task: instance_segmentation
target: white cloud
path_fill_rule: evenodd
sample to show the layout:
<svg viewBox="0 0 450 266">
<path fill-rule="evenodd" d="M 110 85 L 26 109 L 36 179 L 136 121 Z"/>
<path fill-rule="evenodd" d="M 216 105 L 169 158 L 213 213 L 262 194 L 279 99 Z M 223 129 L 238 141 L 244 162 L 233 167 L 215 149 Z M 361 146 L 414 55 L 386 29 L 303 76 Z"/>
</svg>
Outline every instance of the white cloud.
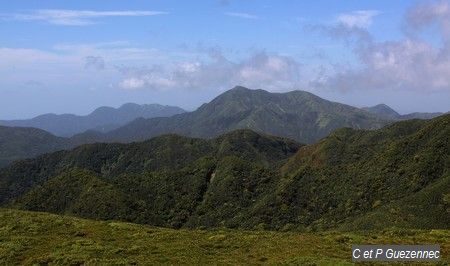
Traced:
<svg viewBox="0 0 450 266">
<path fill-rule="evenodd" d="M 167 12 L 155 11 L 128 10 L 124 11 L 103 11 L 81 10 L 70 10 L 48 9 L 41 9 L 26 13 L 4 14 L 0 16 L 6 19 L 10 19 L 22 21 L 44 21 L 48 23 L 58 25 L 81 26 L 89 25 L 95 23 L 95 19 L 106 17 L 125 17 L 148 16 L 167 14 Z"/>
<path fill-rule="evenodd" d="M 360 64 L 356 67 L 341 64 L 336 66 L 333 73 L 323 76 L 321 81 L 313 84 L 320 87 L 344 90 L 385 89 L 393 90 L 397 89 L 423 91 L 435 91 L 450 90 L 450 45 L 448 32 L 450 25 L 450 9 L 448 3 L 438 2 L 414 7 L 407 12 L 404 21 L 408 34 L 399 40 L 378 42 L 366 29 L 356 28 L 349 24 L 345 26 L 341 24 L 328 28 L 327 33 L 344 40 L 353 45 L 354 52 Z M 442 38 L 442 43 L 437 44 L 419 37 L 421 32 L 437 25 L 437 35 Z"/>
<path fill-rule="evenodd" d="M 77 44 L 62 44 L 56 45 L 51 49 L 46 50 L 27 48 L 18 48 L 0 47 L 0 67 L 7 68 L 13 67 L 28 68 L 38 66 L 55 67 L 58 65 L 72 65 L 81 68 L 89 68 L 104 69 L 117 64 L 137 63 L 135 64 L 152 63 L 154 64 L 166 61 L 169 55 L 153 48 L 139 48 L 123 42 L 111 42 L 107 43 Z M 106 64 L 106 60 L 110 65 Z"/>
<path fill-rule="evenodd" d="M 259 17 L 258 16 L 246 13 L 232 12 L 228 12 L 224 14 L 228 16 L 243 18 L 246 19 L 259 19 Z"/>
<path fill-rule="evenodd" d="M 143 79 L 133 78 L 127 78 L 119 83 L 119 86 L 124 89 L 127 90 L 132 90 L 139 89 L 145 86 L 145 82 Z"/>
<path fill-rule="evenodd" d="M 203 89 L 208 88 L 225 89 L 237 85 L 237 84 L 254 88 L 262 88 L 274 90 L 283 90 L 290 89 L 299 85 L 300 79 L 300 64 L 290 57 L 260 52 L 238 62 L 232 62 L 217 52 L 211 55 L 208 61 L 188 61 L 176 62 L 168 66 L 156 65 L 150 68 L 142 68 L 125 67 L 120 69 L 124 76 L 124 80 L 119 83 L 119 87 L 126 89 L 149 89 L 158 90 L 181 89 Z"/>
<path fill-rule="evenodd" d="M 337 22 L 342 24 L 348 27 L 367 28 L 372 24 L 372 21 L 375 16 L 379 15 L 380 12 L 375 10 L 358 10 L 360 11 L 355 11 L 350 13 L 342 14 L 338 15 L 337 20 Z"/>
<path fill-rule="evenodd" d="M 117 84 L 121 80 L 122 76 L 117 71 L 116 65 L 132 65 L 155 64 L 164 62 L 170 56 L 155 49 L 147 48 L 148 49 L 134 47 L 130 44 L 122 41 L 114 42 L 86 44 L 67 44 L 57 45 L 48 50 L 36 49 L 16 48 L 0 47 L 0 76 L 2 76 L 2 87 L 16 87 L 23 86 L 24 80 L 38 80 L 47 85 L 43 89 L 47 87 L 72 87 L 76 86 L 85 87 L 90 86 L 101 87 L 111 83 Z M 134 87 L 138 87 L 137 83 L 128 82 L 123 86 Z M 90 69 L 103 70 L 94 72 L 92 71 L 85 71 Z"/>
<path fill-rule="evenodd" d="M 95 54 L 97 56 L 108 59 L 108 62 L 113 63 L 121 63 L 124 61 L 160 61 L 165 59 L 165 55 L 157 49 L 151 48 L 145 48 L 135 47 L 129 43 L 121 41 L 114 42 L 95 43 L 79 44 L 58 44 L 53 47 L 57 53 L 73 55 L 82 58 Z"/>
</svg>

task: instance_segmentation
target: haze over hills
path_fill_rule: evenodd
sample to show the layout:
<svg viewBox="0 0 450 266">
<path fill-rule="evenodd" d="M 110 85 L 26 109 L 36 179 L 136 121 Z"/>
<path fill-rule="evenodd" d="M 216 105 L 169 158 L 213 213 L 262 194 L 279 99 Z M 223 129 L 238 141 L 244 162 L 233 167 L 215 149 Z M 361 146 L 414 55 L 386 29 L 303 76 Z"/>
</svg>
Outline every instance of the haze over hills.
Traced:
<svg viewBox="0 0 450 266">
<path fill-rule="evenodd" d="M 83 132 L 87 130 L 94 130 L 102 132 L 106 132 L 119 127 L 139 117 L 147 118 L 156 117 L 164 117 L 182 113 L 186 111 L 178 107 L 170 106 L 165 106 L 157 104 L 148 104 L 140 105 L 132 103 L 127 103 L 118 108 L 106 107 L 106 106 L 98 108 L 88 115 L 84 116 L 69 114 L 44 114 L 31 119 L 19 120 L 0 120 L 0 125 L 15 127 L 33 127 L 45 130 L 57 136 L 69 137 L 75 134 Z"/>
<path fill-rule="evenodd" d="M 204 104 L 194 111 L 164 118 L 138 119 L 122 127 L 98 136 L 99 141 L 116 142 L 122 142 L 139 141 L 163 134 L 172 133 L 194 137 L 210 138 L 237 129 L 248 129 L 273 135 L 291 138 L 303 143 L 311 143 L 326 136 L 335 129 L 342 127 L 348 127 L 370 129 L 377 129 L 390 121 L 367 111 L 347 105 L 329 101 L 304 91 L 293 91 L 285 93 L 272 93 L 262 90 L 253 90 L 238 86 L 214 98 L 211 102 Z M 83 134 L 81 134 L 78 138 L 83 138 Z"/>
<path fill-rule="evenodd" d="M 443 113 L 438 112 L 430 113 L 416 112 L 408 114 L 402 115 L 398 113 L 390 107 L 385 104 L 379 104 L 374 106 L 361 108 L 362 109 L 370 112 L 377 115 L 382 118 L 394 120 L 398 120 L 419 119 L 429 119 L 442 115 Z"/>
<path fill-rule="evenodd" d="M 303 146 L 287 139 L 264 135 L 248 130 L 239 130 L 208 140 L 169 135 L 157 137 L 141 143 L 121 144 L 94 144 L 81 146 L 71 151 L 62 151 L 14 163 L 0 170 L 0 202 L 2 206 L 72 215 L 97 219 L 110 219 L 172 227 L 219 227 L 286 230 L 300 229 L 313 230 L 330 229 L 381 229 L 394 226 L 405 228 L 434 228 L 449 229 L 450 221 L 448 216 L 450 188 L 450 115 L 444 115 L 433 119 L 401 121 L 373 131 L 342 128 L 315 144 Z"/>
<path fill-rule="evenodd" d="M 0 126 L 0 167 L 4 166 L 12 161 L 20 159 L 29 158 L 42 154 L 72 147 L 69 140 L 65 138 L 55 136 L 43 130 L 35 128 L 17 127 L 10 127 Z"/>
</svg>

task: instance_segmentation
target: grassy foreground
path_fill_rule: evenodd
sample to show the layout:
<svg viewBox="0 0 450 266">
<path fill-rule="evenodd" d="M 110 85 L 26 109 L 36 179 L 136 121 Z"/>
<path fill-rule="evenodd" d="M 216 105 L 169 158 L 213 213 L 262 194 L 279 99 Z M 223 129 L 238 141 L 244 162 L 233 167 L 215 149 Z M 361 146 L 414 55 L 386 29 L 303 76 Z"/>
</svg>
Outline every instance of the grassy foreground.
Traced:
<svg viewBox="0 0 450 266">
<path fill-rule="evenodd" d="M 332 232 L 310 233 L 260 231 L 216 230 L 178 230 L 118 222 L 104 221 L 95 221 L 51 214 L 5 209 L 0 209 L 0 265 L 29 264 L 41 265 L 52 264 L 88 265 L 173 264 L 196 265 L 213 264 L 284 264 L 315 265 L 344 265 L 351 264 L 350 252 L 351 244 L 393 243 L 404 244 L 440 244 L 443 258 L 442 265 L 450 262 L 450 230 L 414 230 L 393 229 L 380 232 L 364 232 L 354 233 Z"/>
</svg>

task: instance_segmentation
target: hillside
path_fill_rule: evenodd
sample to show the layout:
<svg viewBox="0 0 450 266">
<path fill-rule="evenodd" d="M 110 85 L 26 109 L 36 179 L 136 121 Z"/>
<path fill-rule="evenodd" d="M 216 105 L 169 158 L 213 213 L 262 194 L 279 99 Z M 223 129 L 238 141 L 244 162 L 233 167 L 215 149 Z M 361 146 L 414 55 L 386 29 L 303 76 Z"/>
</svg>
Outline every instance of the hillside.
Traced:
<svg viewBox="0 0 450 266">
<path fill-rule="evenodd" d="M 99 107 L 88 115 L 84 116 L 69 114 L 63 114 L 59 115 L 53 114 L 44 114 L 31 119 L 19 120 L 0 120 L 0 125 L 14 127 L 32 127 L 41 129 L 49 132 L 57 136 L 69 137 L 76 134 L 81 133 L 87 130 L 94 130 L 102 132 L 106 132 L 117 128 L 137 118 L 167 117 L 185 112 L 184 110 L 178 107 L 169 106 L 165 106 L 157 104 L 148 104 L 140 105 L 131 103 L 127 103 L 118 108 L 106 107 Z"/>
<path fill-rule="evenodd" d="M 449 228 L 450 164 L 450 114 L 430 120 L 414 120 L 398 122 L 378 130 L 356 130 L 348 128 L 340 129 L 314 145 L 302 146 L 286 139 L 263 135 L 247 130 L 235 131 L 214 139 L 206 140 L 167 135 L 139 143 L 123 144 L 95 144 L 82 146 L 70 151 L 58 152 L 19 162 L 0 170 L 0 202 L 3 206 L 67 214 L 96 219 L 112 219 L 170 227 L 218 227 L 287 230 L 320 230 L 329 228 L 378 229 L 394 226 L 409 228 Z"/>
<path fill-rule="evenodd" d="M 242 180 L 238 177 L 230 176 L 228 181 L 244 184 L 250 188 L 260 182 L 265 183 L 259 177 L 269 178 L 277 164 L 281 164 L 298 149 L 299 144 L 286 139 L 261 135 L 247 130 L 242 130 L 227 134 L 212 140 L 195 139 L 173 135 L 161 136 L 142 143 L 122 144 L 94 144 L 79 147 L 71 151 L 65 151 L 44 155 L 37 158 L 14 163 L 10 166 L 0 170 L 0 203 L 4 204 L 9 203 L 21 208 L 76 214 L 80 216 L 99 219 L 112 218 L 159 225 L 179 227 L 185 224 L 188 217 L 203 201 L 203 197 L 211 182 L 228 176 L 235 171 L 242 171 L 242 174 L 248 174 L 248 180 Z M 253 194 L 260 195 L 261 191 L 249 191 L 245 196 L 250 202 Z"/>
<path fill-rule="evenodd" d="M 324 232 L 319 234 L 263 231 L 217 230 L 177 230 L 110 221 L 95 221 L 44 213 L 28 212 L 5 209 L 0 209 L 0 237 L 2 241 L 0 249 L 0 264 L 5 265 L 25 264 L 30 265 L 41 264 L 94 265 L 133 265 L 157 265 L 161 264 L 172 265 L 233 265 L 240 264 L 251 265 L 264 264 L 351 265 L 350 252 L 351 244 L 424 244 L 433 243 L 440 244 L 444 264 L 449 262 L 448 255 L 450 251 L 450 235 L 448 231 L 434 230 L 429 231 L 395 230 L 387 230 L 380 232 L 354 232 L 350 233 Z"/>
<path fill-rule="evenodd" d="M 67 139 L 57 137 L 43 130 L 34 128 L 12 127 L 8 127 L 0 126 L 0 168 L 15 160 L 34 157 L 43 153 L 53 152 L 59 150 L 65 149 L 70 146 Z"/>
<path fill-rule="evenodd" d="M 98 137 L 100 141 L 128 142 L 135 141 L 141 141 L 156 136 L 169 133 L 174 133 L 186 136 L 206 138 L 214 137 L 238 129 L 250 129 L 254 131 L 294 139 L 303 143 L 311 143 L 326 136 L 337 128 L 346 127 L 374 129 L 386 124 L 389 120 L 381 119 L 369 112 L 350 106 L 325 100 L 308 92 L 300 91 L 293 91 L 285 93 L 272 93 L 262 90 L 252 90 L 238 86 L 220 95 L 208 103 L 203 105 L 193 112 L 185 113 L 166 118 L 138 119 L 122 127 Z M 83 133 L 82 135 L 77 138 L 83 138 Z"/>
<path fill-rule="evenodd" d="M 395 224 L 396 226 L 425 228 L 431 226 L 448 228 L 450 221 L 448 211 L 450 207 L 448 198 L 450 194 L 450 115 L 445 115 L 428 121 L 414 120 L 398 122 L 375 131 L 344 129 L 338 130 L 318 143 L 300 149 L 281 170 L 287 175 L 286 184 L 287 190 L 281 191 L 284 202 L 297 203 L 288 207 L 288 212 L 304 212 L 305 217 L 311 217 L 311 211 L 320 218 L 311 222 L 319 227 L 334 224 L 349 227 L 356 226 L 363 228 L 381 228 Z M 305 194 L 313 196 L 315 200 L 306 200 Z"/>
</svg>

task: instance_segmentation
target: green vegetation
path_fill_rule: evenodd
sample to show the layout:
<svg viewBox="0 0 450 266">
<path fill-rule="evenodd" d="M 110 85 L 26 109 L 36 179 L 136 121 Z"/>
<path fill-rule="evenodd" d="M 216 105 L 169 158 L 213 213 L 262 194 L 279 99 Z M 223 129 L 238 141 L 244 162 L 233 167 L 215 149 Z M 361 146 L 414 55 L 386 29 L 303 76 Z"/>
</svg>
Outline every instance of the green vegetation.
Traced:
<svg viewBox="0 0 450 266">
<path fill-rule="evenodd" d="M 51 214 L 4 209 L 0 209 L 0 264 L 5 265 L 25 264 L 30 265 L 134 265 L 239 265 L 279 264 L 284 265 L 351 265 L 351 244 L 440 244 L 443 259 L 439 264 L 444 265 L 450 263 L 450 232 L 446 230 L 415 230 L 395 229 L 379 231 L 354 232 L 350 233 L 340 232 L 301 233 L 293 232 L 247 231 L 223 229 L 211 230 L 200 230 L 170 229 L 110 221 L 95 221 Z"/>
<path fill-rule="evenodd" d="M 238 130 L 210 140 L 196 139 L 171 135 L 161 136 L 141 143 L 121 144 L 97 144 L 82 146 L 70 151 L 58 152 L 19 162 L 0 170 L 0 204 L 8 207 L 73 215 L 93 219 L 110 219 L 175 228 L 226 228 L 314 231 L 334 229 L 354 230 L 383 229 L 393 227 L 423 229 L 450 229 L 450 187 L 450 114 L 429 121 L 417 120 L 399 122 L 375 131 L 340 129 L 316 144 L 303 146 L 287 139 L 258 134 L 249 130 Z"/>
<path fill-rule="evenodd" d="M 287 213 L 303 213 L 304 218 L 318 217 L 305 222 L 316 228 L 342 226 L 347 228 L 378 229 L 393 226 L 420 228 L 450 228 L 450 205 L 445 199 L 450 192 L 450 115 L 445 115 L 429 121 L 414 120 L 395 123 L 379 130 L 371 131 L 340 129 L 316 144 L 304 147 L 283 167 L 287 189 L 280 192 L 283 201 L 288 207 Z"/>
<path fill-rule="evenodd" d="M 72 214 L 88 218 L 103 219 L 114 219 L 171 227 L 192 226 L 218 226 L 224 219 L 240 215 L 232 221 L 251 228 L 258 224 L 257 220 L 247 218 L 254 202 L 265 195 L 267 189 L 274 185 L 278 176 L 276 168 L 291 156 L 298 150 L 299 144 L 286 139 L 261 135 L 248 130 L 243 130 L 230 133 L 213 140 L 194 139 L 172 135 L 162 136 L 145 142 L 129 144 L 96 144 L 79 147 L 69 152 L 60 152 L 16 163 L 0 171 L 0 202 L 7 205 L 25 209 Z M 215 212 L 211 212 L 210 208 L 214 208 Z"/>
</svg>

